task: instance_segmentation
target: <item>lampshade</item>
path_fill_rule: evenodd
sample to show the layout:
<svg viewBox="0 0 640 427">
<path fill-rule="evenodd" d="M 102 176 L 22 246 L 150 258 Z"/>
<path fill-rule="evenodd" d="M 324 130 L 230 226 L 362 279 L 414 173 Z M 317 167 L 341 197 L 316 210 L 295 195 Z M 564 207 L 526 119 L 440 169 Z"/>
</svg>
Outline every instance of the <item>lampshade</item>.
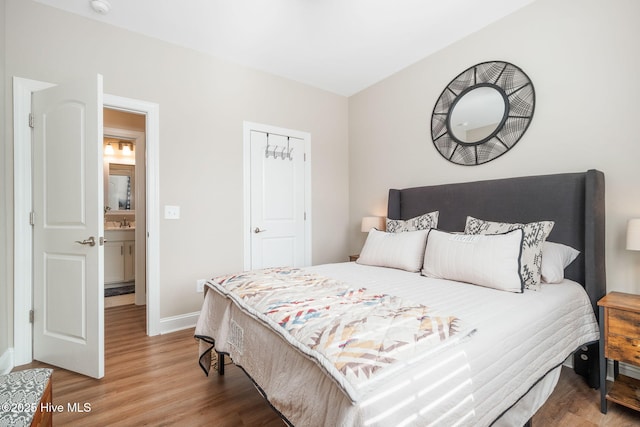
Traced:
<svg viewBox="0 0 640 427">
<path fill-rule="evenodd" d="M 628 221 L 627 229 L 626 242 L 626 250 L 640 250 L 640 219 L 632 219 Z"/>
<path fill-rule="evenodd" d="M 129 156 L 133 153 L 129 144 L 121 144 L 122 155 Z"/>
<path fill-rule="evenodd" d="M 106 145 L 104 149 L 104 154 L 109 155 L 114 155 L 115 153 L 113 146 L 112 147 L 111 143 L 110 143 Z"/>
<path fill-rule="evenodd" d="M 371 228 L 375 228 L 381 231 L 385 229 L 385 217 L 375 217 L 363 217 L 361 225 L 361 232 L 370 232 Z"/>
</svg>

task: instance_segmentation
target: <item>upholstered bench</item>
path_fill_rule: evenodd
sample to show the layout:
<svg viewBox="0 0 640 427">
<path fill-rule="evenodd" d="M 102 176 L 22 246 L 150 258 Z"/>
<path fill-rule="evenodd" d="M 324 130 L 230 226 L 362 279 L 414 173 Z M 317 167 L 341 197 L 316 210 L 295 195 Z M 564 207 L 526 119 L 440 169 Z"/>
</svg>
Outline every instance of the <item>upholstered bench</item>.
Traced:
<svg viewBox="0 0 640 427">
<path fill-rule="evenodd" d="M 52 425 L 52 413 L 49 409 L 52 404 L 52 393 L 51 376 L 54 370 L 46 368 L 38 368 L 14 372 L 4 375 L 0 375 L 0 426 L 34 426 L 43 427 Z"/>
</svg>

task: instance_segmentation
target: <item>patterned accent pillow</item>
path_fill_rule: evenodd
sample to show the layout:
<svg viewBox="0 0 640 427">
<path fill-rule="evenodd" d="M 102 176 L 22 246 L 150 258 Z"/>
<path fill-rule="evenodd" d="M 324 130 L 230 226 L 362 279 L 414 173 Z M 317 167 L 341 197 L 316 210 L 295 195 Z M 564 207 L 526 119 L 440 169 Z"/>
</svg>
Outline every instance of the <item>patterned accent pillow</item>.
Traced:
<svg viewBox="0 0 640 427">
<path fill-rule="evenodd" d="M 523 229 L 524 237 L 522 242 L 521 265 L 521 274 L 525 284 L 525 288 L 533 290 L 540 290 L 542 257 L 542 251 L 543 245 L 554 225 L 554 221 L 546 221 L 534 222 L 526 224 L 516 223 L 505 223 L 486 221 L 478 219 L 468 216 L 466 221 L 465 230 L 465 234 L 501 234 L 519 228 Z"/>
<path fill-rule="evenodd" d="M 435 211 L 406 220 L 394 220 L 387 218 L 386 221 L 386 231 L 392 233 L 403 232 L 407 231 L 428 230 L 437 227 L 439 211 Z"/>
</svg>

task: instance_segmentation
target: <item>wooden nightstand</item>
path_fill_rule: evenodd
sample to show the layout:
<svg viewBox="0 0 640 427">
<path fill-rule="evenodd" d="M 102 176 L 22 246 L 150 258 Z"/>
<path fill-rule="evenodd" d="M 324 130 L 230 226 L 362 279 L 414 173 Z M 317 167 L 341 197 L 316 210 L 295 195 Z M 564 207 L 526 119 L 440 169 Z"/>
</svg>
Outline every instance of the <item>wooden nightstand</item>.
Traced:
<svg viewBox="0 0 640 427">
<path fill-rule="evenodd" d="M 619 361 L 640 367 L 640 295 L 635 295 L 616 292 L 611 292 L 598 302 L 599 310 L 600 336 L 600 367 L 601 413 L 607 413 L 607 400 L 640 411 L 640 381 L 623 375 L 619 375 Z M 607 394 L 606 376 L 607 359 L 612 359 L 614 363 L 614 382 Z"/>
<path fill-rule="evenodd" d="M 357 255 L 350 255 L 349 257 L 349 261 L 352 262 L 357 261 L 358 257 L 359 259 L 359 254 Z"/>
</svg>

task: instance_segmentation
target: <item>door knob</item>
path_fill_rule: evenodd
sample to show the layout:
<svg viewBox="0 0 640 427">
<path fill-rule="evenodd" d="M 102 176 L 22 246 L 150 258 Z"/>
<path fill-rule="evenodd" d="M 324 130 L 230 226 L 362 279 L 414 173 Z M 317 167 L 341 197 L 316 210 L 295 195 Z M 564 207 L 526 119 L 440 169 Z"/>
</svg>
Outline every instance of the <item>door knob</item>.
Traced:
<svg viewBox="0 0 640 427">
<path fill-rule="evenodd" d="M 78 243 L 84 245 L 95 246 L 96 242 L 94 237 L 92 236 L 89 237 L 89 238 L 82 241 L 75 241 L 75 243 Z"/>
<path fill-rule="evenodd" d="M 267 231 L 268 230 L 262 230 L 258 227 L 257 226 L 254 230 L 254 233 L 257 233 L 255 234 L 259 233 Z"/>
</svg>

